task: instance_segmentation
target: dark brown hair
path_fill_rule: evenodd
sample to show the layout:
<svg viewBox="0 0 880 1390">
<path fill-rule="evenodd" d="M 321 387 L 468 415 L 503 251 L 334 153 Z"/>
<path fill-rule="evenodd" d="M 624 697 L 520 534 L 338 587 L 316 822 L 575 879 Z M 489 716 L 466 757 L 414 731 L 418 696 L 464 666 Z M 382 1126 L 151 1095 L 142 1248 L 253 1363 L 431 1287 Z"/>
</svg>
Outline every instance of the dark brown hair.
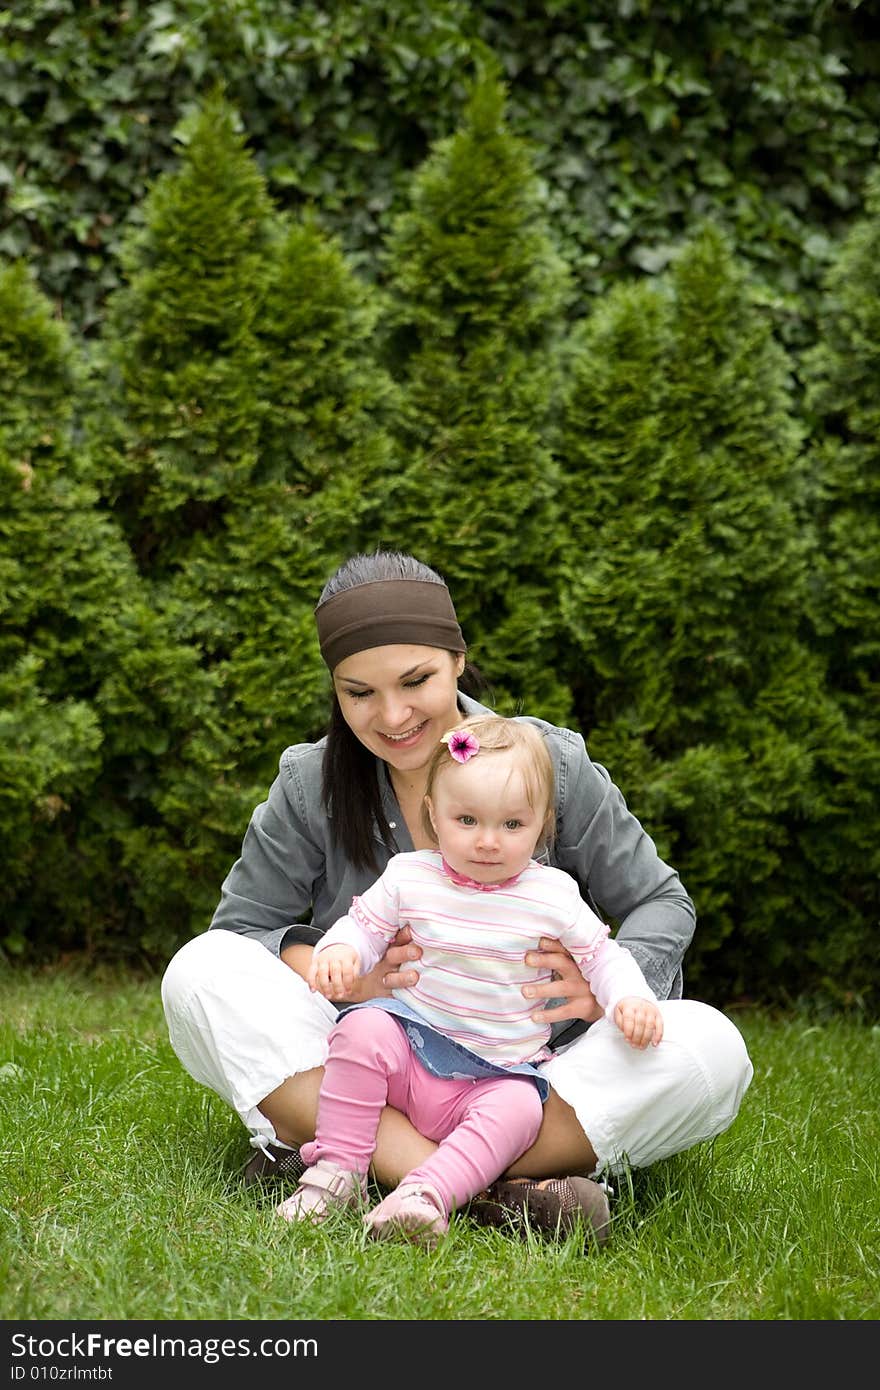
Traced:
<svg viewBox="0 0 880 1390">
<path fill-rule="evenodd" d="M 379 871 L 375 845 L 376 828 L 390 854 L 396 852 L 396 844 L 382 807 L 382 792 L 375 755 L 364 746 L 346 723 L 334 689 L 322 771 L 322 803 L 331 820 L 331 835 L 354 867 Z M 321 602 L 345 590 L 376 581 L 406 579 L 445 584 L 435 570 L 406 553 L 378 551 L 370 554 L 358 554 L 343 563 L 326 583 L 320 597 Z M 487 691 L 486 682 L 477 669 L 468 663 L 460 680 L 460 688 L 473 695 Z"/>
</svg>

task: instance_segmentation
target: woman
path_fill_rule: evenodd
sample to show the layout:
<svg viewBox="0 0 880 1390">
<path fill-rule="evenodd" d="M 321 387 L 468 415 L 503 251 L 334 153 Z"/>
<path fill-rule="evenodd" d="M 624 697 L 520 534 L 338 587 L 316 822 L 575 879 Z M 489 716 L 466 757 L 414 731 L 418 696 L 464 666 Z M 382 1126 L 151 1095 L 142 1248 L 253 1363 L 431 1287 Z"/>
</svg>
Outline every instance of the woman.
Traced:
<svg viewBox="0 0 880 1390">
<path fill-rule="evenodd" d="M 241 1116 L 256 1151 L 245 1170 L 246 1182 L 274 1174 L 300 1176 L 299 1145 L 314 1138 L 318 1092 L 336 1007 L 306 984 L 314 944 L 380 874 L 394 853 L 431 848 L 420 817 L 429 761 L 438 741 L 457 721 L 486 709 L 463 690 L 467 650 L 446 584 L 434 571 L 407 555 L 381 552 L 351 559 L 327 582 L 316 610 L 319 644 L 333 681 L 332 716 L 326 739 L 286 749 L 267 799 L 256 808 L 208 931 L 182 946 L 167 968 L 161 992 L 173 1048 L 191 1076 L 215 1090 Z M 578 1219 L 604 1233 L 610 1216 L 602 1179 L 629 1166 L 642 1167 L 723 1132 L 734 1119 L 753 1072 L 742 1038 L 726 1016 L 704 1004 L 681 999 L 681 962 L 694 930 L 694 907 L 674 870 L 664 863 L 603 768 L 591 762 L 579 734 L 530 719 L 544 731 L 553 757 L 557 791 L 556 830 L 549 862 L 571 874 L 589 904 L 620 923 L 616 939 L 628 947 L 663 1008 L 663 1046 L 637 1054 L 603 1014 L 574 960 L 553 941 L 538 942 L 526 960 L 557 977 L 522 989 L 555 1030 L 555 1055 L 541 1067 L 551 1087 L 537 1140 L 470 1210 L 478 1220 L 501 1225 L 515 1217 L 547 1231 L 569 1230 Z M 372 1167 L 378 1183 L 392 1188 L 436 1148 L 390 1106 L 382 1114 Z M 419 952 L 403 931 L 374 970 L 357 981 L 348 1003 L 416 984 Z"/>
</svg>

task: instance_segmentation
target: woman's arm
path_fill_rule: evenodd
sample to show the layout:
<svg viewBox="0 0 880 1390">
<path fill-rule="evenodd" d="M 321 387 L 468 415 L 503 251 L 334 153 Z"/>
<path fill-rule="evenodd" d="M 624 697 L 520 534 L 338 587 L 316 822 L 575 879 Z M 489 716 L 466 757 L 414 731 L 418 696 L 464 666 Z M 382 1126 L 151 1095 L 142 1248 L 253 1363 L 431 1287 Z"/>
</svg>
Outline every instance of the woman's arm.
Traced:
<svg viewBox="0 0 880 1390">
<path fill-rule="evenodd" d="M 309 829 L 303 790 L 294 777 L 294 756 L 321 759 L 319 747 L 306 745 L 283 752 L 278 773 L 264 801 L 253 810 L 239 856 L 221 886 L 221 897 L 209 928 L 226 929 L 257 940 L 279 956 L 292 925 L 311 911 L 314 885 L 326 871 L 325 847 Z"/>
<path fill-rule="evenodd" d="M 557 836 L 552 861 L 573 876 L 584 898 L 597 904 L 601 915 L 620 924 L 614 938 L 631 951 L 658 1000 L 681 993 L 680 967 L 695 928 L 695 908 L 676 871 L 661 859 L 653 841 L 627 807 L 623 797 L 605 769 L 590 760 L 581 736 L 561 729 L 559 743 L 559 783 L 561 790 Z"/>
</svg>

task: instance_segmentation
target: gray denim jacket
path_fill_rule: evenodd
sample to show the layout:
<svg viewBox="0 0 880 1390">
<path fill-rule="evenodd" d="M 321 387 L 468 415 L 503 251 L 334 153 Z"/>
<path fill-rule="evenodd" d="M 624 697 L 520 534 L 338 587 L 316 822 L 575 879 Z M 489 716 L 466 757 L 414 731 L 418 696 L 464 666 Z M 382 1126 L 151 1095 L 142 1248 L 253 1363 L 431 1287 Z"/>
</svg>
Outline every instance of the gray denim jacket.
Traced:
<svg viewBox="0 0 880 1390">
<path fill-rule="evenodd" d="M 604 768 L 590 760 L 581 735 L 534 718 L 528 720 L 545 732 L 553 756 L 557 789 L 557 823 L 555 841 L 545 859 L 574 876 L 584 897 L 604 920 L 618 924 L 617 939 L 629 948 L 658 999 L 682 996 L 681 963 L 695 928 L 695 909 L 676 872 L 659 858 L 655 844 L 634 817 Z M 347 913 L 353 897 L 364 892 L 378 874 L 354 868 L 333 841 L 328 816 L 320 801 L 324 742 L 289 746 L 280 757 L 279 771 L 265 801 L 255 808 L 239 856 L 222 885 L 220 902 L 210 925 L 255 938 L 276 954 L 293 941 L 314 944 L 336 920 Z M 414 849 L 383 764 L 379 769 L 386 815 L 396 838 L 398 853 Z M 480 703 L 460 693 L 459 704 L 466 715 L 487 711 Z M 378 873 L 383 870 L 390 855 L 376 829 Z M 572 1029 L 563 1024 L 567 1041 Z"/>
</svg>

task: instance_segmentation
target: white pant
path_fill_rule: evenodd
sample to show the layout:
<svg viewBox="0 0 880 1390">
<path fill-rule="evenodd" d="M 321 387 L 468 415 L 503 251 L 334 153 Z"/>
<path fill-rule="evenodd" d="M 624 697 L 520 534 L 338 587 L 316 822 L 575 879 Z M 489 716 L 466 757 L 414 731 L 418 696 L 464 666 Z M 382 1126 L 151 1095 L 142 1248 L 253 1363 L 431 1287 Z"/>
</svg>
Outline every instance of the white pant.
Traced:
<svg viewBox="0 0 880 1390">
<path fill-rule="evenodd" d="M 754 1072 L 742 1038 L 734 1024 L 716 1009 L 695 1000 L 676 1000 L 663 1003 L 664 1035 L 660 1046 L 640 1051 L 631 1046 L 612 1022 L 604 1018 L 542 1066 L 555 1091 L 572 1107 L 598 1158 L 596 1174 L 644 1167 L 721 1133 L 732 1123 Z M 162 996 L 172 1047 L 190 1076 L 213 1090 L 239 1114 L 256 1148 L 276 1139 L 274 1128 L 258 1108 L 260 1102 L 292 1075 L 324 1065 L 328 1034 L 337 1016 L 335 1008 L 257 941 L 217 928 L 192 939 L 171 959 L 162 982 Z"/>
</svg>

